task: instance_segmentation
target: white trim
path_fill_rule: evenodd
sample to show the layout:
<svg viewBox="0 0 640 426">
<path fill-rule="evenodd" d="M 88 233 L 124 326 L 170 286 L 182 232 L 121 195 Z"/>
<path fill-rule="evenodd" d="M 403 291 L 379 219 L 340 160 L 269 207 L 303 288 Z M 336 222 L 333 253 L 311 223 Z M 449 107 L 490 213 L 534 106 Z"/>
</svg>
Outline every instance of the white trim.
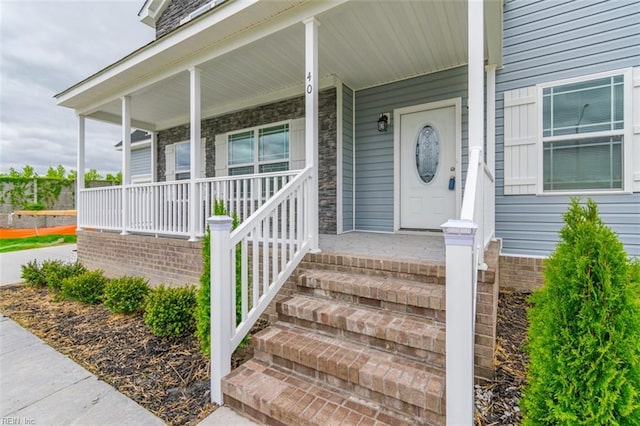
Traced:
<svg viewBox="0 0 640 426">
<path fill-rule="evenodd" d="M 495 119 L 496 114 L 495 105 L 496 92 L 495 85 L 496 64 L 490 64 L 485 67 L 486 75 L 486 156 L 486 163 L 491 173 L 495 176 L 495 155 L 496 150 L 495 141 L 496 126 Z"/>
<path fill-rule="evenodd" d="M 538 116 L 538 126 L 536 140 L 536 148 L 538 160 L 536 186 L 536 196 L 543 196 L 601 195 L 610 194 L 629 194 L 633 192 L 633 181 L 634 177 L 633 160 L 633 68 L 624 68 L 598 73 L 585 75 L 547 82 L 536 85 L 536 97 Z M 566 135 L 551 137 L 543 137 L 544 130 L 543 125 L 543 90 L 547 88 L 610 77 L 622 75 L 624 79 L 623 85 L 624 107 L 624 126 L 621 130 L 581 133 L 580 136 L 597 137 L 617 135 L 623 135 L 623 143 L 622 150 L 623 154 L 622 165 L 623 172 L 621 189 L 594 189 L 559 191 L 544 190 L 544 163 L 544 140 L 549 142 L 575 139 L 575 135 Z"/>
<path fill-rule="evenodd" d="M 352 230 L 356 231 L 356 91 L 349 87 L 352 92 Z"/>
<path fill-rule="evenodd" d="M 78 115 L 77 142 L 77 160 L 76 189 L 77 230 L 81 230 L 84 219 L 84 204 L 80 202 L 81 198 L 81 191 L 84 190 L 85 183 L 84 179 L 85 171 L 85 139 L 86 135 L 85 126 L 85 116 L 81 115 Z"/>
<path fill-rule="evenodd" d="M 150 132 L 151 138 L 150 140 L 151 144 L 151 182 L 158 182 L 157 175 L 157 146 L 158 148 L 157 139 L 157 132 Z"/>
<path fill-rule="evenodd" d="M 406 114 L 443 108 L 453 106 L 455 109 L 455 169 L 456 184 L 455 188 L 456 210 L 456 217 L 460 216 L 461 200 L 462 163 L 461 159 L 462 153 L 462 98 L 458 97 L 439 101 L 420 104 L 396 109 L 393 111 L 394 129 L 393 146 L 394 144 L 394 171 L 393 175 L 394 179 L 394 219 L 393 232 L 398 232 L 400 228 L 400 132 L 401 128 L 400 121 L 402 115 Z"/>
<path fill-rule="evenodd" d="M 343 179 L 343 130 L 343 86 L 341 83 L 336 89 L 336 98 L 337 136 L 336 147 L 337 151 L 336 156 L 336 171 L 336 186 L 337 184 L 336 193 L 336 230 L 337 234 L 341 234 L 343 231 Z"/>
</svg>

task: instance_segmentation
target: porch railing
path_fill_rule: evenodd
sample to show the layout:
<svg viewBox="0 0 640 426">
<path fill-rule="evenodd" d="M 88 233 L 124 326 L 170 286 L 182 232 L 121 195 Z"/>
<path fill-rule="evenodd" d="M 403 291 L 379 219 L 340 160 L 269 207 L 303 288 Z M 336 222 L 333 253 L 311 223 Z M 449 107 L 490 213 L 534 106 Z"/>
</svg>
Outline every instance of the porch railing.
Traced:
<svg viewBox="0 0 640 426">
<path fill-rule="evenodd" d="M 78 196 L 78 227 L 93 228 L 104 230 L 116 230 L 124 232 L 174 236 L 190 236 L 190 212 L 191 206 L 189 200 L 191 181 L 186 180 L 88 189 L 81 190 Z M 213 200 L 222 200 L 230 213 L 237 213 L 241 220 L 247 218 L 292 179 L 300 170 L 250 175 L 196 179 L 195 183 L 198 196 L 197 211 L 196 236 L 203 236 L 206 228 L 206 218 L 212 215 Z M 124 189 L 127 199 L 127 208 L 124 225 L 122 221 L 122 193 Z"/>
<path fill-rule="evenodd" d="M 446 248 L 446 313 L 446 397 L 448 401 L 457 401 L 456 405 L 447 406 L 447 424 L 468 423 L 473 420 L 474 376 L 474 353 L 477 281 L 478 270 L 488 268 L 484 261 L 484 252 L 494 236 L 495 230 L 494 198 L 495 190 L 493 174 L 484 161 L 482 148 L 471 148 L 460 219 L 450 220 L 443 225 Z"/>
<path fill-rule="evenodd" d="M 312 189 L 312 168 L 308 167 L 289 182 L 259 208 L 234 231 L 230 233 L 231 219 L 227 216 L 215 216 L 208 220 L 211 231 L 211 259 L 217 259 L 211 262 L 211 396 L 213 402 L 222 405 L 223 401 L 221 379 L 231 371 L 231 353 L 241 342 L 310 248 L 309 214 L 314 210 L 309 202 Z M 237 294 L 241 300 L 236 300 Z"/>
</svg>

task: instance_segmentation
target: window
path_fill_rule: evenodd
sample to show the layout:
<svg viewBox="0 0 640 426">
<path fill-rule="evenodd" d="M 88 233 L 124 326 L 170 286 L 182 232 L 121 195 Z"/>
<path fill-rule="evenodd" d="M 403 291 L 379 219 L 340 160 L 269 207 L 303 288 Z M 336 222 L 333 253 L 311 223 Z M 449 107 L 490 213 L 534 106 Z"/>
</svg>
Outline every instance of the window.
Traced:
<svg viewBox="0 0 640 426">
<path fill-rule="evenodd" d="M 629 124 L 625 122 L 625 73 L 616 73 L 595 78 L 589 77 L 564 84 L 542 85 L 542 187 L 544 192 L 562 191 L 605 190 L 622 190 L 624 186 L 624 154 L 625 132 Z"/>
<path fill-rule="evenodd" d="M 228 167 L 229 175 L 236 175 L 282 171 L 289 170 L 289 124 L 279 124 L 233 133 L 228 136 Z"/>
<path fill-rule="evenodd" d="M 175 144 L 175 180 L 184 180 L 190 178 L 190 144 L 187 140 L 187 142 L 183 142 Z"/>
</svg>

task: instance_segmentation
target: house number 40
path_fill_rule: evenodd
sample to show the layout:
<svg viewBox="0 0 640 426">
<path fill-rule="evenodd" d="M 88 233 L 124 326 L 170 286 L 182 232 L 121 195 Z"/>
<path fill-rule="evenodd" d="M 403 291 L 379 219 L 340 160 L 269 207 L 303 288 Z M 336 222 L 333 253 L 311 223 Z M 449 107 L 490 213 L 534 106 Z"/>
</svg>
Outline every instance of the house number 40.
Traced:
<svg viewBox="0 0 640 426">
<path fill-rule="evenodd" d="M 309 72 L 307 76 L 307 79 L 309 83 L 306 88 L 306 90 L 307 94 L 311 94 L 313 90 L 313 87 L 311 83 L 312 76 L 310 72 Z"/>
</svg>

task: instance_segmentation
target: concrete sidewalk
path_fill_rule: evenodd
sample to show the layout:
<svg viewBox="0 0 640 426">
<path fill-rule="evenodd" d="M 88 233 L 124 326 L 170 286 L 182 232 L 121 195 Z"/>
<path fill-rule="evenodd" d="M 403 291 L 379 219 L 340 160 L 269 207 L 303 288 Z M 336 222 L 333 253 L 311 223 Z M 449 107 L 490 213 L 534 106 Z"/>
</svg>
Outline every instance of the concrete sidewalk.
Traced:
<svg viewBox="0 0 640 426">
<path fill-rule="evenodd" d="M 41 262 L 45 260 L 55 260 L 70 261 L 76 249 L 76 244 L 66 244 L 57 246 L 11 252 L 0 254 L 0 285 L 6 285 L 19 283 L 23 281 L 21 278 L 21 265 L 25 264 L 35 259 Z"/>
</svg>

